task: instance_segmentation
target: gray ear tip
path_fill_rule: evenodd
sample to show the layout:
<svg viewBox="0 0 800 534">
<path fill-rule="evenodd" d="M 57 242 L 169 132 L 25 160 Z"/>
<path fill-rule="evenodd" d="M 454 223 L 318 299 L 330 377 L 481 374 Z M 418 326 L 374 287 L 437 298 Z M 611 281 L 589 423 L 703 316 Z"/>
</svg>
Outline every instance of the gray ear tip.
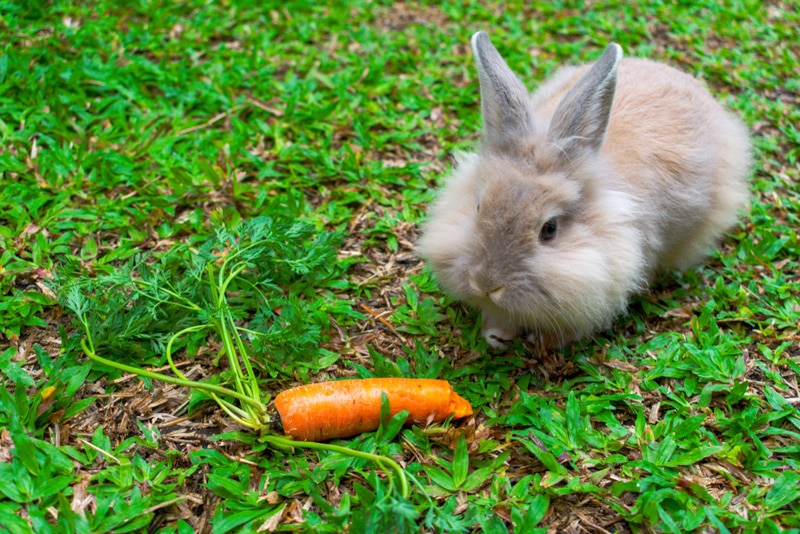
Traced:
<svg viewBox="0 0 800 534">
<path fill-rule="evenodd" d="M 478 39 L 488 39 L 488 35 L 485 31 L 481 30 L 474 33 L 471 38 L 471 42 L 474 44 L 476 43 Z"/>
<path fill-rule="evenodd" d="M 473 34 L 470 40 L 474 55 L 478 57 L 478 51 L 481 47 L 485 48 L 487 44 L 491 46 L 491 42 L 487 33 L 481 30 Z"/>
</svg>

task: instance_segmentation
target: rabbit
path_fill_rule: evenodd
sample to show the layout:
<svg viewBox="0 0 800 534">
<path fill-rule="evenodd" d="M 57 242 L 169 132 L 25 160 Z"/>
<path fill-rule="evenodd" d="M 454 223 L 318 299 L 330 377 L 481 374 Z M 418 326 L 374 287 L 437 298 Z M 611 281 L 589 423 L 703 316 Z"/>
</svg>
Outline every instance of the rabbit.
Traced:
<svg viewBox="0 0 800 534">
<path fill-rule="evenodd" d="M 482 312 L 482 335 L 492 347 L 503 348 L 507 342 L 525 334 L 541 348 L 559 348 L 607 328 L 626 309 L 631 296 L 644 291 L 659 272 L 689 268 L 699 263 L 748 206 L 748 179 L 751 162 L 751 142 L 744 124 L 720 105 L 700 81 L 670 66 L 644 59 L 622 58 L 621 46 L 611 42 L 597 62 L 591 65 L 564 67 L 531 95 L 506 64 L 484 31 L 470 38 L 479 76 L 483 133 L 476 153 L 456 153 L 454 169 L 430 209 L 415 247 L 445 292 Z"/>
</svg>

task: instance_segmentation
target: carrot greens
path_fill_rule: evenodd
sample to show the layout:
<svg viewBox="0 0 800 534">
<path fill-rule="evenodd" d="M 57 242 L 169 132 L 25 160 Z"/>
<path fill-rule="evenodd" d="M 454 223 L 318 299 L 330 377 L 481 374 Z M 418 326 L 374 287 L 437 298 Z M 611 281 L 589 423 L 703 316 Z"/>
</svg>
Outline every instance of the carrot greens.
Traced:
<svg viewBox="0 0 800 534">
<path fill-rule="evenodd" d="M 334 262 L 338 233 L 319 233 L 309 223 L 260 216 L 230 229 L 222 227 L 197 249 L 180 243 L 161 256 L 138 256 L 119 269 L 91 277 L 71 276 L 60 289 L 62 305 L 74 313 L 83 335 L 79 345 L 92 361 L 123 372 L 184 387 L 211 398 L 236 422 L 256 433 L 261 441 L 278 448 L 322 449 L 374 462 L 399 480 L 401 497 L 409 497 L 408 477 L 394 459 L 334 444 L 299 441 L 272 433 L 274 423 L 266 408 L 270 398 L 262 393 L 256 368 L 275 376 L 280 370 L 272 355 L 293 363 L 292 370 L 304 362 L 286 351 L 284 329 L 302 329 L 293 343 L 304 348 L 305 357 L 324 358 L 332 356 L 317 348 L 328 314 L 348 311 L 330 294 L 328 299 L 316 299 L 314 308 L 303 296 L 327 288 L 344 269 L 342 262 Z M 176 365 L 174 355 L 181 350 L 196 355 L 204 344 L 218 345 L 215 366 L 222 360 L 228 365 L 221 374 L 202 380 L 190 380 Z M 129 353 L 156 363 L 167 363 L 172 375 L 141 368 L 138 363 L 124 361 Z M 300 326 L 291 320 L 302 315 Z M 246 324 L 249 316 L 257 317 Z"/>
</svg>

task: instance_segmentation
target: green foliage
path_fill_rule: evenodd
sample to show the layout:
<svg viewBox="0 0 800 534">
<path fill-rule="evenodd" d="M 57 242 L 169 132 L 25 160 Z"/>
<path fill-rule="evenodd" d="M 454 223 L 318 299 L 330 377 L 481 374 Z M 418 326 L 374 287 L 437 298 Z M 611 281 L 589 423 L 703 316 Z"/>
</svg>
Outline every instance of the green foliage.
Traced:
<svg viewBox="0 0 800 534">
<path fill-rule="evenodd" d="M 125 450 L 136 440 L 130 440 L 113 449 L 99 426 L 82 452 L 70 447 L 58 447 L 29 435 L 11 411 L 12 418 L 7 427 L 13 443 L 11 458 L 0 464 L 0 494 L 5 499 L 0 507 L 0 517 L 4 526 L 15 532 L 75 533 L 84 532 L 136 532 L 147 526 L 153 518 L 153 511 L 165 503 L 181 501 L 174 491 L 192 473 L 194 469 L 174 468 L 169 461 L 147 464 L 140 455 L 124 456 Z M 87 466 L 100 464 L 106 467 L 93 476 L 91 490 L 97 504 L 96 511 L 75 511 L 70 500 L 81 476 L 75 466 Z M 24 508 L 27 520 L 22 520 L 18 513 Z"/>
<path fill-rule="evenodd" d="M 90 397 L 76 401 L 74 397 L 80 387 L 84 385 L 90 372 L 90 365 L 86 362 L 79 363 L 70 358 L 61 358 L 54 362 L 49 357 L 39 346 L 35 350 L 39 364 L 45 373 L 44 379 L 37 381 L 27 373 L 25 369 L 13 360 L 16 351 L 12 348 L 5 350 L 0 356 L 0 367 L 3 371 L 0 382 L 0 427 L 4 427 L 15 421 L 23 428 L 37 436 L 41 435 L 49 424 L 48 420 L 58 411 L 63 411 L 63 417 L 69 418 L 79 413 L 93 403 L 96 398 Z"/>
</svg>

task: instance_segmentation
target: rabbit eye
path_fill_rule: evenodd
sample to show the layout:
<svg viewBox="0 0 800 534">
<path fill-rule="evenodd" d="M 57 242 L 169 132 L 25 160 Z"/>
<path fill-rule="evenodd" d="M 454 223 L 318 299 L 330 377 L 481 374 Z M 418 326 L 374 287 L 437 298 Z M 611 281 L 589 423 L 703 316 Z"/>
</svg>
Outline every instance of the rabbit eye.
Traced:
<svg viewBox="0 0 800 534">
<path fill-rule="evenodd" d="M 540 234 L 540 239 L 543 241 L 547 241 L 551 240 L 556 236 L 558 228 L 558 224 L 557 219 L 553 218 L 545 223 L 542 227 Z"/>
</svg>

